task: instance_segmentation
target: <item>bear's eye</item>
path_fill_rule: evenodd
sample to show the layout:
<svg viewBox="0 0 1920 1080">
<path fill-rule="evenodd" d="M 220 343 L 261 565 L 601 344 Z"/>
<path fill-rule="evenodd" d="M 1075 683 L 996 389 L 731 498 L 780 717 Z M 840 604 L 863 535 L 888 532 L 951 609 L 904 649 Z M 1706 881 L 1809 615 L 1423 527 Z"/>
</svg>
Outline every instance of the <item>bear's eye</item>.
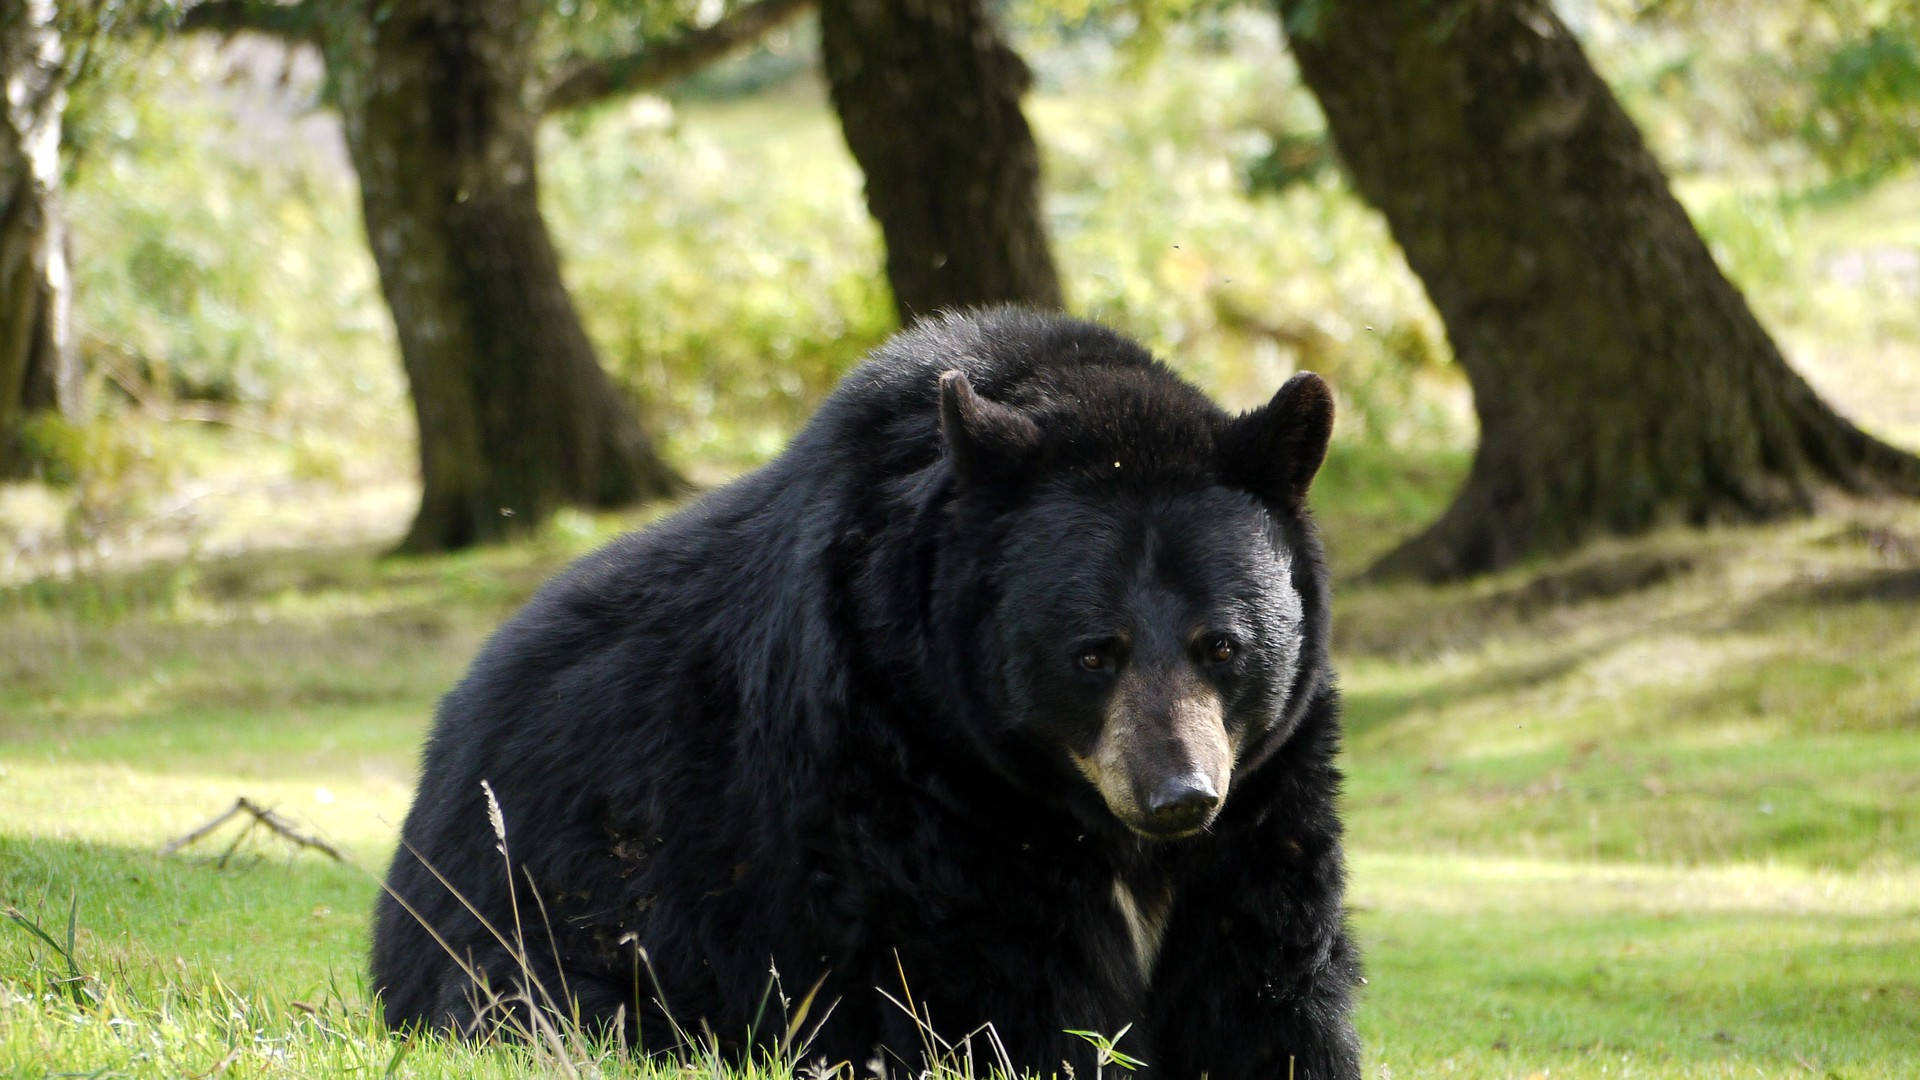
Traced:
<svg viewBox="0 0 1920 1080">
<path fill-rule="evenodd" d="M 1216 664 L 1223 664 L 1231 660 L 1235 653 L 1234 644 L 1228 639 L 1223 637 L 1213 639 L 1207 646 L 1206 654 L 1209 660 Z"/>
<path fill-rule="evenodd" d="M 1121 636 L 1085 641 L 1073 647 L 1072 662 L 1075 667 L 1084 672 L 1104 676 L 1111 676 L 1124 661 L 1127 654 L 1127 642 Z"/>
</svg>

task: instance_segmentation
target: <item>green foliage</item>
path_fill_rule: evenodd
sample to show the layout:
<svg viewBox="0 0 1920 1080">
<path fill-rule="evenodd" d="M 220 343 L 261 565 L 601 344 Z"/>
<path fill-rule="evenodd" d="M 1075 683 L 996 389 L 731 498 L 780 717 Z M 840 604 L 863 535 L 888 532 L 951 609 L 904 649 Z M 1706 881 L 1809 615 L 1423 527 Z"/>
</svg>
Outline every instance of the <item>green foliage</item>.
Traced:
<svg viewBox="0 0 1920 1080">
<path fill-rule="evenodd" d="M 391 408 L 400 393 L 389 324 L 378 303 L 374 277 L 337 136 L 306 91 L 275 86 L 275 67 L 290 61 L 257 48 L 221 53 L 204 41 L 155 48 L 137 63 L 111 69 L 76 103 L 71 138 L 80 168 L 72 190 L 76 281 L 76 336 L 84 368 L 116 391 L 140 401 L 149 397 L 288 406 L 304 401 L 370 397 Z M 223 78 L 235 81 L 243 92 L 211 95 L 196 88 Z"/>
<path fill-rule="evenodd" d="M 1589 34 L 1631 46 L 1625 51 L 1665 57 L 1652 71 L 1654 96 L 1668 99 L 1663 107 L 1694 128 L 1695 145 L 1715 147 L 1712 154 L 1759 152 L 1769 168 L 1800 185 L 1855 190 L 1896 176 L 1920 159 L 1920 10 L 1905 0 L 1799 0 L 1785 4 L 1740 0 L 1666 0 L 1639 6 L 1600 5 Z M 1628 75 L 1626 88 L 1633 97 L 1638 78 Z"/>
<path fill-rule="evenodd" d="M 1133 62 L 1083 72 L 1073 94 L 1041 95 L 1029 105 L 1046 158 L 1053 235 L 1071 306 L 1137 335 L 1236 408 L 1259 403 L 1297 367 L 1327 373 L 1342 398 L 1341 438 L 1398 444 L 1459 445 L 1470 435 L 1465 396 L 1436 317 L 1377 216 L 1329 169 L 1317 170 L 1270 194 L 1247 195 L 1282 146 L 1324 142 L 1323 120 L 1295 76 L 1271 18 L 1242 15 L 1207 22 L 1201 43 L 1177 28 L 1164 49 Z"/>
<path fill-rule="evenodd" d="M 638 51 L 649 42 L 668 39 L 696 23 L 702 6 L 687 0 L 552 0 L 548 3 L 542 39 L 542 67 L 551 73 L 572 62 L 595 56 L 614 56 Z"/>
<path fill-rule="evenodd" d="M 1326 371 L 1344 396 L 1343 438 L 1460 443 L 1466 438 L 1466 401 L 1435 319 L 1376 218 L 1325 168 L 1295 189 L 1249 200 L 1245 190 L 1278 139 L 1321 139 L 1319 113 L 1293 80 L 1270 20 L 1211 21 L 1202 47 L 1178 30 L 1157 53 L 1083 70 L 1073 93 L 1039 94 L 1029 106 L 1046 156 L 1051 230 L 1073 308 L 1138 334 L 1236 407 L 1261 401 L 1298 365 Z M 543 141 L 545 207 L 567 258 L 567 279 L 605 361 L 645 401 L 675 460 L 731 470 L 757 462 L 775 452 L 842 372 L 893 327 L 876 232 L 861 206 L 860 181 L 816 86 L 804 84 L 748 102 L 668 104 L 648 97 L 549 126 Z"/>
<path fill-rule="evenodd" d="M 1792 210 L 1780 200 L 1749 189 L 1701 187 L 1691 188 L 1693 223 L 1709 244 L 1717 264 L 1738 278 L 1744 290 L 1753 291 L 1794 287 L 1794 224 L 1791 220 Z"/>
<path fill-rule="evenodd" d="M 1282 130 L 1267 133 L 1271 145 L 1266 152 L 1251 159 L 1246 167 L 1246 186 L 1250 193 L 1265 194 L 1282 192 L 1292 185 L 1317 181 L 1336 166 L 1332 144 L 1323 132 L 1307 135 Z"/>
<path fill-rule="evenodd" d="M 155 497 L 166 490 L 179 473 L 180 461 L 157 444 L 149 427 L 117 424 L 102 417 L 74 422 L 52 412 L 29 418 L 22 432 L 45 481 L 67 488 L 70 496 L 60 528 L 65 546 L 79 550 L 98 538 L 121 532 L 152 516 Z M 12 531 L 9 522 L 0 517 L 0 537 Z"/>
<path fill-rule="evenodd" d="M 1817 73 L 1813 105 L 1804 124 L 1808 140 L 1839 177 L 1876 180 L 1920 158 L 1920 12 L 1888 5 L 1885 21 L 1834 47 Z"/>
<path fill-rule="evenodd" d="M 673 460 L 736 469 L 770 457 L 847 368 L 895 327 L 875 230 L 859 206 L 859 178 L 817 96 L 810 94 L 761 99 L 749 105 L 706 104 L 687 118 L 658 98 L 643 98 L 546 130 L 544 206 L 566 255 L 568 284 L 608 367 L 645 400 Z"/>
<path fill-rule="evenodd" d="M 70 90 L 81 89 L 104 72 L 111 78 L 114 71 L 125 67 L 138 51 L 127 44 L 130 31 L 144 21 L 168 17 L 179 8 L 179 0 L 63 0 L 54 6 L 56 30 L 61 40 L 64 81 Z"/>
</svg>

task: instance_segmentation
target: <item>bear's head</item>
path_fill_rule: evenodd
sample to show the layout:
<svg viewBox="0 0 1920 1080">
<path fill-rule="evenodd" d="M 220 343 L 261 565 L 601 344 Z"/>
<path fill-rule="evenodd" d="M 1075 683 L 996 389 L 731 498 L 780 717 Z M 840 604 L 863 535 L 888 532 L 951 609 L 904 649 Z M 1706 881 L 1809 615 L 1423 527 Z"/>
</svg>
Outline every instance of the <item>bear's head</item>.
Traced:
<svg viewBox="0 0 1920 1080">
<path fill-rule="evenodd" d="M 1326 592 L 1320 551 L 1304 509 L 1305 494 L 1325 455 L 1333 417 L 1331 392 L 1316 375 L 1297 374 L 1263 407 L 1235 418 L 1157 365 L 1119 368 L 1089 366 L 1049 374 L 1047 381 L 1008 388 L 1009 401 L 984 397 L 960 371 L 945 372 L 940 383 L 941 430 L 960 502 L 974 507 L 968 519 L 992 534 L 986 552 L 993 608 L 983 625 L 1000 736 L 1054 759 L 1091 814 L 1105 812 L 1141 837 L 1173 840 L 1205 830 L 1229 800 L 1237 773 L 1284 741 L 1325 671 Z"/>
</svg>

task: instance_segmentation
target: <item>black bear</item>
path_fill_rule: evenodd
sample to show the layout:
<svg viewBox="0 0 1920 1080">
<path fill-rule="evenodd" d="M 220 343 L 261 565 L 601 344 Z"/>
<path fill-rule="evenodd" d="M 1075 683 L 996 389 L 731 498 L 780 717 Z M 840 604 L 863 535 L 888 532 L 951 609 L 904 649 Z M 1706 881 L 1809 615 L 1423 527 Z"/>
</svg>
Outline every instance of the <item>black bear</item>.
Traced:
<svg viewBox="0 0 1920 1080">
<path fill-rule="evenodd" d="M 690 1037 L 735 1057 L 777 1047 L 800 1018 L 807 1062 L 846 1063 L 850 1075 L 922 1066 L 933 1036 L 969 1041 L 977 1064 L 1094 1076 L 1093 1032 L 1166 1078 L 1337 1080 L 1360 1075 L 1349 1004 L 1359 965 L 1344 919 L 1335 690 L 1328 664 L 1328 584 L 1321 547 L 1303 500 L 1326 451 L 1334 407 L 1324 381 L 1300 373 L 1259 410 L 1231 417 L 1128 339 L 1080 320 L 1005 309 L 929 319 L 894 338 L 847 378 L 781 457 L 662 522 L 581 559 L 500 629 L 441 706 L 373 931 L 372 972 L 387 1024 L 484 1034 L 529 1000 L 668 1052 Z M 488 818 L 491 796 L 503 817 L 511 877 Z"/>
</svg>

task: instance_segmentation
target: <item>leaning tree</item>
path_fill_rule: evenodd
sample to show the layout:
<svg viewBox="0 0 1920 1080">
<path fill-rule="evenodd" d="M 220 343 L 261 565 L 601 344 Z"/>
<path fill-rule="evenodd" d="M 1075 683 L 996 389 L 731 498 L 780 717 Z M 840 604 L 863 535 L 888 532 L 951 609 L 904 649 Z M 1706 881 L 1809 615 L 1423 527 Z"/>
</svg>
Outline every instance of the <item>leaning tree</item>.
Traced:
<svg viewBox="0 0 1920 1080">
<path fill-rule="evenodd" d="M 867 204 L 884 237 L 888 277 L 902 322 L 942 309 L 1007 301 L 1057 309 L 1063 302 L 1041 209 L 1039 153 L 1019 102 L 1031 83 L 1026 63 L 1000 38 L 986 0 L 820 0 L 822 60 L 847 144 L 865 176 Z"/>
<path fill-rule="evenodd" d="M 1806 511 L 1824 491 L 1920 494 L 1920 460 L 1871 438 L 1828 407 L 1793 370 L 1711 256 L 1636 128 L 1546 0 L 1278 0 L 1294 55 L 1357 190 L 1380 210 L 1439 313 L 1472 388 L 1481 436 L 1465 485 L 1441 519 L 1388 555 L 1378 571 L 1440 579 L 1484 571 L 1606 531 L 1634 531 L 1667 521 L 1753 520 Z"/>
<path fill-rule="evenodd" d="M 627 403 L 604 373 L 560 276 L 559 261 L 538 206 L 531 63 L 539 0 L 392 0 L 381 5 L 349 5 L 360 18 L 325 20 L 322 45 L 360 185 L 368 236 L 401 345 L 419 427 L 423 490 L 421 505 L 402 547 L 414 551 L 449 549 L 510 534 L 566 503 L 611 506 L 675 491 L 680 481 L 657 456 Z"/>
<path fill-rule="evenodd" d="M 635 53 L 574 61 L 548 82 L 535 64 L 543 0 L 386 0 L 377 4 L 328 0 L 206 0 L 184 12 L 184 29 L 258 32 L 319 48 L 326 64 L 329 99 L 342 115 L 348 150 L 359 179 L 366 230 L 396 329 L 418 423 L 423 493 L 402 550 L 445 550 L 518 533 L 563 505 L 611 506 L 679 491 L 683 481 L 658 456 L 631 408 L 605 374 L 561 279 L 559 260 L 538 206 L 535 132 L 543 109 L 582 105 L 672 79 L 743 44 L 803 9 L 805 0 L 760 0 L 672 42 Z"/>
</svg>

